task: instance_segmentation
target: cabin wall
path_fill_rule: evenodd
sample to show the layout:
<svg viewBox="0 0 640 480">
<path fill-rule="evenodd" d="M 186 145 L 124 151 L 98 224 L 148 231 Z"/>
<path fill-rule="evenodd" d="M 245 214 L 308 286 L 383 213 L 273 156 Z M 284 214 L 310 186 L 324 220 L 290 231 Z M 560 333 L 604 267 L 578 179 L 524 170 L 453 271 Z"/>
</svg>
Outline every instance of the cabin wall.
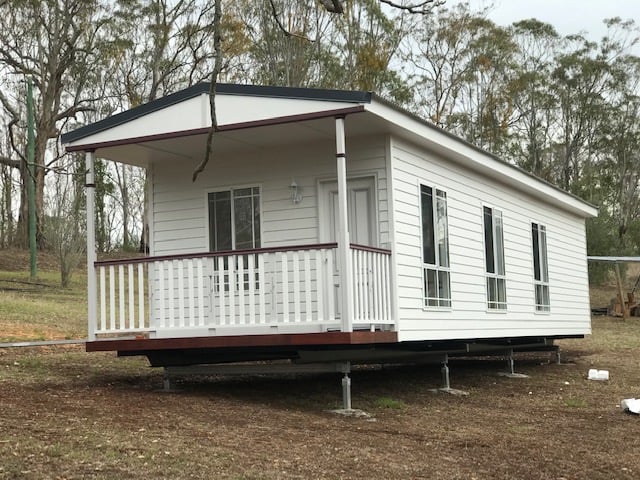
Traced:
<svg viewBox="0 0 640 480">
<path fill-rule="evenodd" d="M 590 320 L 584 220 L 553 205 L 542 202 L 489 178 L 469 170 L 401 139 L 394 138 L 391 143 L 391 157 L 395 234 L 393 249 L 397 272 L 399 340 L 486 338 L 516 336 L 590 334 Z M 423 290 L 419 184 L 440 188 L 447 192 L 452 302 L 451 308 L 424 307 Z M 507 298 L 507 311 L 489 311 L 487 306 L 482 209 L 484 205 L 501 210 L 503 215 Z M 550 296 L 550 313 L 537 313 L 535 307 L 531 222 L 546 225 Z"/>
<path fill-rule="evenodd" d="M 186 161 L 182 163 L 155 163 L 152 172 L 152 216 L 150 223 L 152 232 L 151 255 L 168 255 L 209 251 L 208 227 L 207 192 L 230 187 L 261 186 L 262 247 L 305 245 L 320 243 L 318 211 L 318 195 L 319 181 L 336 179 L 335 140 L 329 139 L 321 144 L 290 146 L 269 150 L 247 150 L 232 156 L 212 160 L 194 184 L 191 179 L 197 161 Z M 388 246 L 388 211 L 384 137 L 347 140 L 347 174 L 351 177 L 375 175 L 377 179 L 378 246 Z M 289 187 L 293 178 L 302 190 L 303 200 L 298 204 L 292 204 Z"/>
</svg>

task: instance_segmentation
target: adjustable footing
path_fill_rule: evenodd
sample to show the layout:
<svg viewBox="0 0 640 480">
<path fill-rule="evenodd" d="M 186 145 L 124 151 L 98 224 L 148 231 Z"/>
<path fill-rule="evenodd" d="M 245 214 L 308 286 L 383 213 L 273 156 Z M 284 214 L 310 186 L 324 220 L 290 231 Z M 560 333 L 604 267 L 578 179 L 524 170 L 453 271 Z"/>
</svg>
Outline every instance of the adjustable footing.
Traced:
<svg viewBox="0 0 640 480">
<path fill-rule="evenodd" d="M 453 395 L 468 395 L 468 392 L 456 389 L 451 388 L 450 383 L 450 372 L 448 364 L 448 354 L 445 354 L 442 362 L 442 366 L 441 370 L 443 386 L 438 389 L 432 389 L 431 392 L 438 392 L 445 393 Z"/>
<path fill-rule="evenodd" d="M 351 378 L 348 376 L 351 370 L 350 366 L 350 362 L 344 362 L 341 369 L 343 374 L 342 381 L 342 392 L 343 408 L 332 410 L 333 413 L 346 416 L 362 418 L 370 418 L 371 416 L 367 413 L 361 410 L 352 408 L 351 385 Z"/>
<path fill-rule="evenodd" d="M 498 372 L 498 375 L 507 377 L 508 378 L 529 378 L 529 376 L 525 374 L 517 373 L 515 371 L 515 364 L 513 354 L 513 349 L 509 349 L 509 355 L 507 358 L 507 372 Z"/>
<path fill-rule="evenodd" d="M 167 367 L 165 367 L 163 373 L 162 388 L 160 391 L 164 393 L 175 393 L 179 391 L 175 387 L 173 380 Z"/>
<path fill-rule="evenodd" d="M 348 374 L 345 371 L 342 381 L 343 409 L 347 410 L 351 410 L 352 406 L 351 399 L 351 380 Z"/>
</svg>

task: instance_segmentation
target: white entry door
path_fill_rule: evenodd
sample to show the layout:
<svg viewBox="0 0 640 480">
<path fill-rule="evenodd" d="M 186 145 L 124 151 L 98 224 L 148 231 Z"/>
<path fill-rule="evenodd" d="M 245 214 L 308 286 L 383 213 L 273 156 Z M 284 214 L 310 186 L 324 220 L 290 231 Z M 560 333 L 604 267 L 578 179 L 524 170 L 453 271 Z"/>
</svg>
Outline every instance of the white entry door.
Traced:
<svg viewBox="0 0 640 480">
<path fill-rule="evenodd" d="M 367 246 L 377 246 L 376 209 L 376 202 L 375 177 L 371 176 L 347 180 L 348 207 L 348 220 L 350 239 L 350 243 Z M 338 186 L 336 181 L 330 181 L 320 183 L 320 209 L 319 213 L 320 227 L 320 242 L 335 242 L 339 236 Z M 335 257 L 333 268 L 333 292 L 336 318 L 341 318 L 339 258 Z"/>
<path fill-rule="evenodd" d="M 348 219 L 350 239 L 350 243 L 368 246 L 377 246 L 376 209 L 375 177 L 371 176 L 347 180 L 348 207 Z M 320 209 L 319 213 L 320 225 L 320 242 L 336 242 L 339 232 L 338 195 L 338 187 L 336 181 L 320 183 Z"/>
</svg>

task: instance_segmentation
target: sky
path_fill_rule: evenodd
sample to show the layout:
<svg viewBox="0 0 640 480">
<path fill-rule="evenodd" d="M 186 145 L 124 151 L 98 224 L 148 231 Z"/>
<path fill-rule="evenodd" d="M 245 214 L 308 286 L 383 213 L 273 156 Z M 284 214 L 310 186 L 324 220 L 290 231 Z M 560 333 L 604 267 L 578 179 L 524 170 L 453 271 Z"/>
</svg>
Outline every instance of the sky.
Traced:
<svg viewBox="0 0 640 480">
<path fill-rule="evenodd" d="M 619 17 L 624 20 L 633 19 L 640 26 L 640 0 L 468 0 L 473 9 L 478 9 L 490 5 L 494 6 L 488 15 L 491 20 L 500 25 L 507 25 L 522 19 L 534 18 L 553 25 L 560 35 L 584 33 L 586 37 L 592 40 L 599 40 L 605 33 L 606 29 L 601 21 L 606 18 Z M 464 0 L 447 0 L 446 3 L 449 8 Z"/>
</svg>

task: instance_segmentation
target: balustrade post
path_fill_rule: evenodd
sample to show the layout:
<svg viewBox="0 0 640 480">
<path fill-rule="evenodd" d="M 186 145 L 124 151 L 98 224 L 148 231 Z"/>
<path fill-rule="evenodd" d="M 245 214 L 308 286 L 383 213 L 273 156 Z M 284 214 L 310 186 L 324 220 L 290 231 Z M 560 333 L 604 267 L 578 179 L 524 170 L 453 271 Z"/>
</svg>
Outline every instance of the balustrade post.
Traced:
<svg viewBox="0 0 640 480">
<path fill-rule="evenodd" d="M 338 191 L 339 223 L 339 236 L 337 240 L 338 257 L 340 262 L 341 319 L 343 332 L 353 332 L 353 274 L 351 258 L 348 224 L 347 182 L 345 144 L 344 118 L 336 117 L 335 121 L 336 131 L 336 148 Z"/>
<path fill-rule="evenodd" d="M 95 155 L 94 151 L 87 151 L 85 160 L 86 176 L 86 222 L 87 256 L 88 319 L 88 341 L 96 340 L 97 320 L 97 281 L 95 265 L 97 258 L 95 242 L 95 169 L 94 165 Z"/>
</svg>

